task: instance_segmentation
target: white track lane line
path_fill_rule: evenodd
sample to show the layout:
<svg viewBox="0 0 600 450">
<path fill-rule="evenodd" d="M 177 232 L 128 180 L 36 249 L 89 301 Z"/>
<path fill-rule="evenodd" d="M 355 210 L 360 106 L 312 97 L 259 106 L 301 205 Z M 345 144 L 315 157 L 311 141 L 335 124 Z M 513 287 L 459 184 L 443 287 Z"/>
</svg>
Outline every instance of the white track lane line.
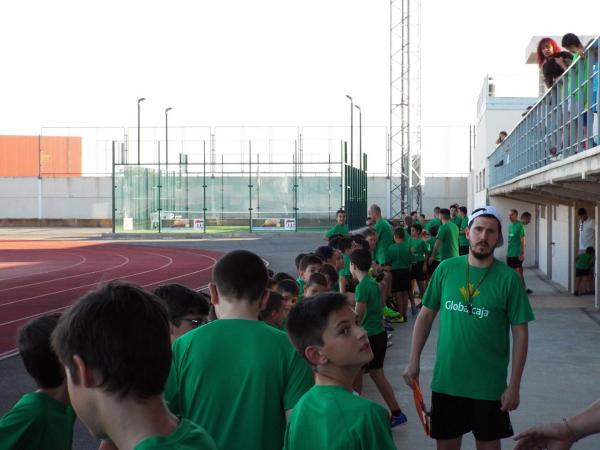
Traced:
<svg viewBox="0 0 600 450">
<path fill-rule="evenodd" d="M 68 276 L 59 278 L 53 278 L 49 280 L 39 282 L 16 286 L 11 288 L 1 289 L 0 292 L 5 292 L 11 290 L 43 284 L 50 283 L 62 280 L 80 277 L 97 273 L 116 269 L 128 264 L 130 260 L 125 256 L 119 254 L 115 255 L 125 260 L 120 264 L 112 266 L 102 269 L 75 275 Z M 0 302 L 0 308 L 2 305 Z"/>
<path fill-rule="evenodd" d="M 95 286 L 101 283 L 109 282 L 113 280 L 126 278 L 141 275 L 163 269 L 173 264 L 173 259 L 167 256 L 156 253 L 141 252 L 147 254 L 160 256 L 170 261 L 166 264 L 157 268 L 136 273 L 123 275 L 105 280 L 98 280 L 92 283 L 87 284 L 74 287 L 57 291 L 49 292 L 35 296 L 17 300 L 6 303 L 0 304 L 0 308 L 11 305 L 27 301 L 52 295 L 79 289 L 86 287 Z M 14 320 L 8 322 L 0 323 L 0 327 L 9 324 L 16 322 Z"/>
<path fill-rule="evenodd" d="M 75 253 L 65 252 L 56 252 L 58 253 L 72 255 L 76 256 L 83 259 L 81 261 L 75 264 L 57 269 L 48 271 L 34 272 L 26 275 L 22 275 L 5 278 L 0 278 L 0 283 L 5 281 L 37 275 L 53 273 L 59 271 L 73 268 L 78 266 L 86 262 L 87 258 Z M 42 263 L 44 262 L 46 261 L 42 261 Z"/>
<path fill-rule="evenodd" d="M 144 287 L 155 285 L 160 283 L 164 283 L 166 281 L 174 280 L 180 278 L 197 273 L 203 272 L 207 270 L 212 269 L 217 261 L 218 260 L 210 256 L 199 253 L 192 252 L 183 250 L 179 250 L 180 253 L 186 253 L 191 254 L 195 256 L 198 256 L 212 260 L 213 264 L 211 266 L 195 271 L 179 275 L 165 279 L 157 281 L 142 285 Z"/>
</svg>

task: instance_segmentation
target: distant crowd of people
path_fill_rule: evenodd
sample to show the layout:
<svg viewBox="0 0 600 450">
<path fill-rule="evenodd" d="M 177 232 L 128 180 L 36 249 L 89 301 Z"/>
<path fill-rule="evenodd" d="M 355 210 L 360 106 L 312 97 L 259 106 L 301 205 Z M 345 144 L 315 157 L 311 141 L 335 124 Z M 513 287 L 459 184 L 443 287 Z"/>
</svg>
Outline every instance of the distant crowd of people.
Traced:
<svg viewBox="0 0 600 450">
<path fill-rule="evenodd" d="M 411 389 L 419 379 L 421 355 L 436 317 L 440 320 L 432 388 L 431 435 L 441 449 L 460 449 L 463 434 L 473 432 L 479 449 L 500 449 L 500 440 L 513 435 L 509 413 L 520 405 L 520 386 L 528 349 L 528 323 L 534 319 L 522 273 L 526 244 L 525 229 L 532 215 L 510 209 L 508 230 L 502 230 L 502 214 L 492 206 L 477 207 L 468 216 L 465 206 L 436 207 L 430 219 L 415 211 L 397 221 L 383 218 L 380 206 L 373 204 L 365 231 L 350 233 L 344 209 L 337 212 L 336 223 L 325 235 L 326 244 L 295 258 L 297 273 L 271 272 L 259 256 L 244 250 L 231 251 L 217 262 L 206 294 L 176 284 L 164 285 L 150 292 L 128 282 L 113 281 L 87 293 L 63 314 L 51 314 L 35 319 L 22 328 L 17 345 L 26 368 L 39 389 L 24 396 L 0 420 L 0 449 L 70 450 L 76 414 L 99 441 L 99 449 L 143 450 L 164 449 L 395 449 L 391 429 L 408 422 L 383 368 L 394 327 L 409 321 L 408 305 L 415 320 L 408 364 L 402 375 Z M 533 428 L 517 436 L 517 449 L 565 448 L 586 435 L 600 431 L 600 403 L 560 423 Z M 361 396 L 363 375 L 369 373 L 388 409 Z M 508 248 L 506 264 L 493 257 L 495 249 L 506 241 Z"/>
</svg>

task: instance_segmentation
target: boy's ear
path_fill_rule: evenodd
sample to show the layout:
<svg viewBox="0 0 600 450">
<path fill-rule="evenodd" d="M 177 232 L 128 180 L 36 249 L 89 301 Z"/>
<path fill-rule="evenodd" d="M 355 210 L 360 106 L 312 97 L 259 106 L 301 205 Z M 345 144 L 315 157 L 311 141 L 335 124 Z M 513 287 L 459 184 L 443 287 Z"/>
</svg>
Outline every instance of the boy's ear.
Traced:
<svg viewBox="0 0 600 450">
<path fill-rule="evenodd" d="M 265 289 L 260 300 L 260 309 L 261 311 L 265 309 L 267 305 L 268 300 L 270 295 L 270 291 L 267 289 Z"/>
<path fill-rule="evenodd" d="M 209 290 L 210 294 L 210 300 L 212 305 L 217 305 L 219 302 L 219 297 L 217 289 L 215 284 L 211 282 L 208 285 Z"/>
<path fill-rule="evenodd" d="M 75 354 L 73 357 L 73 360 L 76 372 L 74 375 L 73 379 L 86 388 L 93 388 L 97 386 L 95 375 L 93 371 L 83 360 L 79 355 Z"/>
<path fill-rule="evenodd" d="M 311 346 L 307 346 L 304 352 L 306 358 L 312 366 L 324 365 L 328 363 L 328 359 L 326 355 L 322 352 L 322 348 L 318 346 L 315 345 Z"/>
</svg>

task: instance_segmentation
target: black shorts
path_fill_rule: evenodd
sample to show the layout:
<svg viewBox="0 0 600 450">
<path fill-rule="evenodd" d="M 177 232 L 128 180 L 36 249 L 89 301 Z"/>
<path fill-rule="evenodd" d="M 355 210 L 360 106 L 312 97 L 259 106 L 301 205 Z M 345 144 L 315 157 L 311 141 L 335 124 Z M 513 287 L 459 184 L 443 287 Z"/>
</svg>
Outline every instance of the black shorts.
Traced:
<svg viewBox="0 0 600 450">
<path fill-rule="evenodd" d="M 409 292 L 411 279 L 410 269 L 397 269 L 391 271 L 392 278 L 392 282 L 391 291 L 393 293 L 405 291 Z"/>
<path fill-rule="evenodd" d="M 589 268 L 587 269 L 576 269 L 576 277 L 582 277 L 589 276 L 590 274 L 590 270 Z"/>
<path fill-rule="evenodd" d="M 523 264 L 523 261 L 519 260 L 519 257 L 507 257 L 507 265 L 512 268 L 521 268 Z"/>
<path fill-rule="evenodd" d="M 421 262 L 417 262 L 412 266 L 411 271 L 411 278 L 416 280 L 417 281 L 423 281 L 426 279 L 426 275 L 424 271 L 423 272 L 423 267 L 424 261 L 419 261 Z"/>
<path fill-rule="evenodd" d="M 469 252 L 469 246 L 467 245 L 463 246 L 459 246 L 459 256 L 463 255 L 467 255 Z"/>
<path fill-rule="evenodd" d="M 384 361 L 387 348 L 387 332 L 384 330 L 383 332 L 372 336 L 368 336 L 369 342 L 374 356 L 371 362 L 370 362 L 364 367 L 367 369 L 379 369 L 383 368 Z"/>
<path fill-rule="evenodd" d="M 493 441 L 509 437 L 514 435 L 508 412 L 500 411 L 501 401 L 478 400 L 462 397 L 458 397 L 440 393 L 432 392 L 431 431 L 431 437 L 440 440 L 454 439 L 472 431 L 476 440 L 483 441 Z"/>
<path fill-rule="evenodd" d="M 431 276 L 440 263 L 440 261 L 438 261 L 434 260 L 431 264 L 428 265 L 428 274 Z"/>
</svg>

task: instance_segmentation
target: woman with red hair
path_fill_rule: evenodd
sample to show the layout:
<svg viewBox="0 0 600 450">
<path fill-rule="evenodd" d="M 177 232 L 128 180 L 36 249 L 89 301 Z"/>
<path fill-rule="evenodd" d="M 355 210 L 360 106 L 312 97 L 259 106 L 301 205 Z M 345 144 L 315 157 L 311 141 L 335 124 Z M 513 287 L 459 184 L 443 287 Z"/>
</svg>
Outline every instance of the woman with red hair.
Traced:
<svg viewBox="0 0 600 450">
<path fill-rule="evenodd" d="M 540 40 L 537 47 L 537 59 L 539 67 L 542 71 L 546 87 L 549 88 L 553 85 L 556 79 L 558 79 L 572 62 L 573 56 L 568 52 L 562 51 L 558 43 L 551 38 L 547 37 Z"/>
</svg>

